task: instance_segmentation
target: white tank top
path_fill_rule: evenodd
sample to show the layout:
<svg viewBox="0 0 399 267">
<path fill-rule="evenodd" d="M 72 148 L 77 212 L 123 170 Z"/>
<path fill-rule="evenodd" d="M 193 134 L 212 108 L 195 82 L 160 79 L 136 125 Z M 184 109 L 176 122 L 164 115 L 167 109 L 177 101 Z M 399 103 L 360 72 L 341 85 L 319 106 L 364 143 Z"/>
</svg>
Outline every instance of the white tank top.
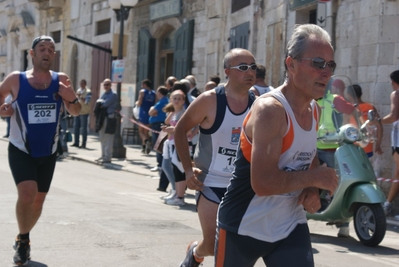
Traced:
<svg viewBox="0 0 399 267">
<path fill-rule="evenodd" d="M 399 119 L 392 124 L 391 139 L 391 143 L 392 147 L 399 147 Z"/>
<path fill-rule="evenodd" d="M 250 175 L 250 160 L 243 155 L 249 155 L 252 149 L 252 145 L 248 140 L 248 138 L 242 137 L 237 157 L 234 175 L 223 199 L 219 207 L 218 220 L 218 225 L 227 230 L 243 235 L 249 236 L 262 241 L 271 242 L 275 242 L 287 237 L 295 228 L 299 224 L 303 224 L 307 222 L 306 213 L 302 205 L 297 205 L 298 197 L 302 190 L 277 195 L 267 196 L 260 196 L 256 195 L 251 186 Z M 315 101 L 310 102 L 313 116 L 312 127 L 309 131 L 302 129 L 297 122 L 293 112 L 289 104 L 280 90 L 273 90 L 272 95 L 285 107 L 288 123 L 287 131 L 284 135 L 282 149 L 278 164 L 279 169 L 286 171 L 296 171 L 307 170 L 310 166 L 316 154 L 317 123 L 318 115 L 317 106 Z M 245 131 L 242 131 L 242 135 L 245 135 Z"/>
</svg>

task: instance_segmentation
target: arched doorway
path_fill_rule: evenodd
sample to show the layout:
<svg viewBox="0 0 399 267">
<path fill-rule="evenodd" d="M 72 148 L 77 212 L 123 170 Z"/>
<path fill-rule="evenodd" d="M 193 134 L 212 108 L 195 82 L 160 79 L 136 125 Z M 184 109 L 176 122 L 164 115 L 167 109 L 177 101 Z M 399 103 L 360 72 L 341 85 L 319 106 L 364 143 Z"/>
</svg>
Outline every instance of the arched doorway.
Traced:
<svg viewBox="0 0 399 267">
<path fill-rule="evenodd" d="M 160 44 L 159 61 L 159 71 L 158 69 L 159 77 L 158 84 L 163 85 L 168 76 L 173 76 L 173 70 L 174 48 L 174 37 L 176 30 L 172 30 L 167 33 L 160 39 Z"/>
</svg>

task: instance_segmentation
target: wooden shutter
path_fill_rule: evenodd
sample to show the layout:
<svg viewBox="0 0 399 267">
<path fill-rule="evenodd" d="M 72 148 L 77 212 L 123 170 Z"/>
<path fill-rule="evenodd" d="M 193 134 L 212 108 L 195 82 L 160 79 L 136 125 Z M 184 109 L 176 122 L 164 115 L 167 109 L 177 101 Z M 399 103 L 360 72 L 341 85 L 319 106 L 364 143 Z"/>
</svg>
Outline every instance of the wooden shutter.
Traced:
<svg viewBox="0 0 399 267">
<path fill-rule="evenodd" d="M 95 117 L 92 112 L 94 110 L 95 104 L 97 100 L 100 96 L 100 85 L 104 79 L 111 77 L 111 54 L 101 50 L 93 48 L 92 52 L 91 83 L 87 85 L 91 90 L 92 93 L 91 104 L 90 122 L 89 123 L 90 130 L 95 131 Z M 106 48 L 110 49 L 112 43 L 108 42 L 98 43 L 96 45 Z M 79 79 L 87 79 L 87 77 L 81 77 L 79 74 Z"/>
<path fill-rule="evenodd" d="M 230 32 L 230 49 L 235 48 L 241 48 L 248 49 L 249 30 L 249 26 L 250 26 L 249 22 L 246 22 L 231 29 Z"/>
<path fill-rule="evenodd" d="M 174 52 L 173 71 L 174 76 L 178 79 L 181 79 L 190 74 L 191 74 L 192 64 L 193 41 L 194 33 L 194 20 L 190 20 L 185 23 L 176 31 L 174 39 L 175 45 L 174 44 L 175 50 Z"/>
<path fill-rule="evenodd" d="M 150 33 L 146 29 L 142 29 L 139 31 L 138 42 L 137 67 L 137 71 L 136 78 L 137 76 L 136 85 L 136 101 L 137 99 L 139 90 L 141 86 L 141 81 L 145 79 L 150 79 L 153 84 L 154 82 L 154 70 L 155 48 L 155 39 L 151 37 Z"/>
</svg>

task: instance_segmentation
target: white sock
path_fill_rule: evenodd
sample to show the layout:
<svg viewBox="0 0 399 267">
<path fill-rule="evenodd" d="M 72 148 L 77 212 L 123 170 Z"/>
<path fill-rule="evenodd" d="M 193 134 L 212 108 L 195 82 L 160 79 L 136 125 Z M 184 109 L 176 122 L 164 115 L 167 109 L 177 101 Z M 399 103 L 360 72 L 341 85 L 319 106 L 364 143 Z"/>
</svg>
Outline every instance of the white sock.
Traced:
<svg viewBox="0 0 399 267">
<path fill-rule="evenodd" d="M 196 253 L 196 251 L 197 247 L 196 246 L 193 250 L 193 252 L 194 256 L 198 259 L 203 259 L 204 257 L 197 256 L 199 255 Z"/>
</svg>

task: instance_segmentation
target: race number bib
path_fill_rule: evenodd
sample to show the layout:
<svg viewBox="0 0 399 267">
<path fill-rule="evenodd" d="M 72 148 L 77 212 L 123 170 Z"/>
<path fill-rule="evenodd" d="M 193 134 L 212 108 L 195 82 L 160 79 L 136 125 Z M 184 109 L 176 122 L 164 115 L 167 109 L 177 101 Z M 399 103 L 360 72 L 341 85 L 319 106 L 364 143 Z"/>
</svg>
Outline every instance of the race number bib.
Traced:
<svg viewBox="0 0 399 267">
<path fill-rule="evenodd" d="M 37 124 L 52 123 L 56 122 L 56 110 L 57 104 L 55 103 L 50 103 L 46 104 L 28 104 L 28 123 L 31 124 Z"/>
<path fill-rule="evenodd" d="M 215 160 L 213 164 L 215 170 L 222 172 L 232 173 L 234 169 L 233 163 L 236 156 L 236 150 L 234 149 L 227 148 L 223 147 L 219 147 L 218 150 Z"/>
</svg>

